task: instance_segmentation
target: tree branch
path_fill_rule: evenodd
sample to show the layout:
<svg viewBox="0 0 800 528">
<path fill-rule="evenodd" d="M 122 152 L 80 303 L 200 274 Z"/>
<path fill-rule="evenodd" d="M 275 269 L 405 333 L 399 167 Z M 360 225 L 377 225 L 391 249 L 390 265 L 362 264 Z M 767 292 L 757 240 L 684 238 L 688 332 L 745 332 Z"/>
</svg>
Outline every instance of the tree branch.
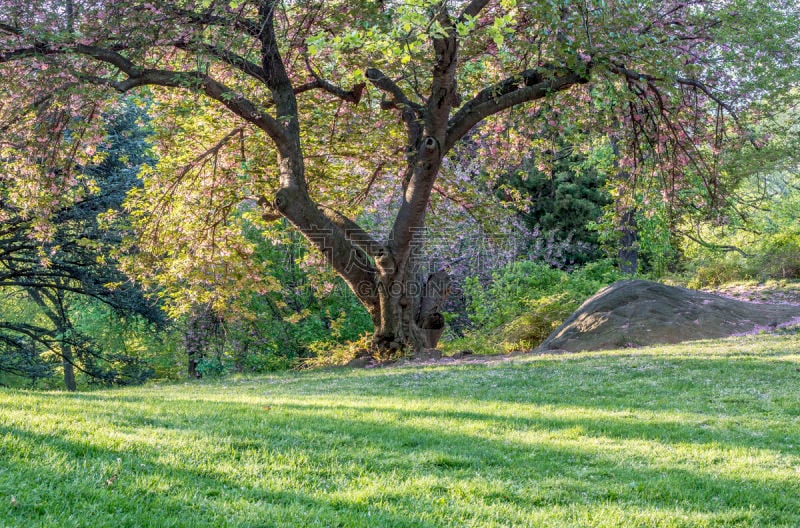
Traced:
<svg viewBox="0 0 800 528">
<path fill-rule="evenodd" d="M 194 11 L 180 8 L 165 3 L 164 6 L 169 6 L 171 13 L 178 17 L 183 17 L 188 21 L 194 24 L 208 25 L 228 28 L 233 27 L 242 30 L 250 36 L 258 39 L 262 29 L 262 25 L 256 20 L 247 18 L 238 13 L 232 13 L 233 17 L 227 17 L 213 14 L 211 9 L 204 13 L 198 13 Z"/>
<path fill-rule="evenodd" d="M 715 94 L 708 85 L 698 80 L 679 77 L 675 77 L 674 81 L 679 84 L 694 87 L 698 89 L 715 102 L 722 108 L 731 114 L 731 115 L 738 123 L 738 118 L 734 109 Z M 648 74 L 628 69 L 624 65 L 617 63 L 613 63 L 610 68 L 612 72 L 623 76 L 632 81 L 645 81 L 650 82 L 665 81 L 666 79 Z"/>
<path fill-rule="evenodd" d="M 339 226 L 347 224 L 329 212 L 324 210 L 308 198 L 303 189 L 296 187 L 283 187 L 276 194 L 273 209 L 278 211 L 302 232 L 305 237 L 323 254 L 327 261 L 347 283 L 351 289 L 374 317 L 378 306 L 378 299 L 375 289 L 375 270 L 373 264 L 363 257 L 365 252 L 353 240 L 354 235 L 348 236 L 346 228 Z"/>
<path fill-rule="evenodd" d="M 746 258 L 752 257 L 753 256 L 735 245 L 717 244 L 705 241 L 699 234 L 696 237 L 687 231 L 679 231 L 679 233 L 705 248 L 715 250 L 721 251 L 726 253 L 731 252 L 736 252 Z"/>
<path fill-rule="evenodd" d="M 459 21 L 463 21 L 468 17 L 474 17 L 478 15 L 485 7 L 489 2 L 489 0 L 472 0 L 463 10 L 459 17 Z"/>
<path fill-rule="evenodd" d="M 430 198 L 432 188 L 441 164 L 447 132 L 448 117 L 457 100 L 456 73 L 458 54 L 458 44 L 455 27 L 448 11 L 448 2 L 443 0 L 437 4 L 433 19 L 441 26 L 443 32 L 433 37 L 434 62 L 430 92 L 424 112 L 424 128 L 414 151 L 410 154 L 403 199 L 391 230 L 389 246 L 397 265 L 404 269 L 410 254 L 412 243 L 424 224 L 425 214 Z"/>
<path fill-rule="evenodd" d="M 383 72 L 376 68 L 368 68 L 365 73 L 368 80 L 380 90 L 390 95 L 393 99 L 391 102 L 395 108 L 402 109 L 406 108 L 418 112 L 422 111 L 422 106 L 416 103 L 411 102 L 405 93 L 393 80 L 386 76 Z"/>
<path fill-rule="evenodd" d="M 211 98 L 217 100 L 238 116 L 264 130 L 275 142 L 279 150 L 285 148 L 287 143 L 286 132 L 276 119 L 263 112 L 253 103 L 245 97 L 207 75 L 198 71 L 178 72 L 164 70 L 148 69 L 146 70 L 132 70 L 127 79 L 120 81 L 89 76 L 81 77 L 87 82 L 108 86 L 122 93 L 143 85 L 158 85 L 168 87 L 182 88 L 201 91 Z"/>
<path fill-rule="evenodd" d="M 377 68 L 368 68 L 365 73 L 368 80 L 377 88 L 390 96 L 390 100 L 381 103 L 382 108 L 387 109 L 396 109 L 400 111 L 402 121 L 405 123 L 407 132 L 407 151 L 410 155 L 416 148 L 416 146 L 422 134 L 422 119 L 424 112 L 422 105 L 412 102 L 405 93 L 396 83 Z"/>
<path fill-rule="evenodd" d="M 522 103 L 537 100 L 553 92 L 565 90 L 577 84 L 583 84 L 589 81 L 588 72 L 566 72 L 560 75 L 553 73 L 551 77 L 545 78 L 540 70 L 527 70 L 481 91 L 471 100 L 462 106 L 450 120 L 447 132 L 447 137 L 444 147 L 444 153 L 448 152 L 463 135 L 467 133 L 470 129 L 485 118 Z"/>
<path fill-rule="evenodd" d="M 22 30 L 17 27 L 4 23 L 0 23 L 0 30 L 13 35 L 22 35 Z"/>
<path fill-rule="evenodd" d="M 452 108 L 459 104 L 456 86 L 456 74 L 458 47 L 455 28 L 447 9 L 447 1 L 441 1 L 435 17 L 445 34 L 433 38 L 433 45 L 435 56 L 430 96 L 427 102 L 425 121 L 426 134 L 435 137 L 440 149 L 444 143 L 448 121 Z"/>
<path fill-rule="evenodd" d="M 295 89 L 295 94 L 301 93 L 308 90 L 316 88 L 320 88 L 329 93 L 343 100 L 357 105 L 360 101 L 365 87 L 365 83 L 359 83 L 353 86 L 352 90 L 346 90 L 322 78 L 312 67 L 306 57 L 306 64 L 309 72 L 315 80 Z"/>
<path fill-rule="evenodd" d="M 32 47 L 15 50 L 0 56 L 0 63 L 36 56 L 49 55 L 67 55 L 73 53 L 90 57 L 113 66 L 128 77 L 124 81 L 89 75 L 77 75 L 81 81 L 97 85 L 106 86 L 123 93 L 140 86 L 151 85 L 199 90 L 221 103 L 238 116 L 262 129 L 272 138 L 279 150 L 285 149 L 288 143 L 286 132 L 278 120 L 263 112 L 251 101 L 204 73 L 197 71 L 186 71 L 182 72 L 153 69 L 140 69 L 131 61 L 115 50 L 79 44 L 72 46 L 49 46 L 42 43 L 38 43 Z"/>
<path fill-rule="evenodd" d="M 343 231 L 346 238 L 370 256 L 374 258 L 384 251 L 383 246 L 375 240 L 357 224 L 338 211 L 326 206 L 320 206 L 323 213 L 329 220 Z"/>
<path fill-rule="evenodd" d="M 186 51 L 202 51 L 232 66 L 247 75 L 263 83 L 267 83 L 267 74 L 263 67 L 235 53 L 206 43 L 196 45 L 186 42 L 180 41 L 173 44 L 177 48 Z M 316 89 L 321 89 L 343 100 L 356 104 L 360 102 L 364 87 L 363 83 L 357 84 L 350 90 L 346 90 L 321 78 L 309 65 L 309 71 L 315 80 L 293 88 L 295 95 Z M 275 101 L 269 101 L 263 104 L 266 109 L 275 105 Z"/>
<path fill-rule="evenodd" d="M 263 68 L 259 65 L 233 52 L 205 43 L 194 45 L 184 41 L 180 41 L 173 44 L 177 48 L 186 51 L 203 51 L 216 58 L 229 64 L 247 75 L 252 77 L 264 83 L 266 82 L 266 74 Z"/>
</svg>

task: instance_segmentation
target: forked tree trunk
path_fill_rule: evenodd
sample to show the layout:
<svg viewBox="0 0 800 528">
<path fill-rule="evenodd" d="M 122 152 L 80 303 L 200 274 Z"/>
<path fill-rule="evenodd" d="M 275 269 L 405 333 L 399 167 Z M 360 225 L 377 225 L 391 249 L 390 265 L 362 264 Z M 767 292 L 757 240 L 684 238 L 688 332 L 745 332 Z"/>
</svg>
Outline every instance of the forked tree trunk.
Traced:
<svg viewBox="0 0 800 528">
<path fill-rule="evenodd" d="M 373 342 L 373 351 L 395 353 L 403 351 L 417 354 L 425 350 L 431 351 L 436 348 L 444 329 L 444 318 L 440 310 L 449 293 L 449 277 L 445 272 L 439 271 L 428 275 L 408 269 L 403 273 L 394 274 L 380 273 L 378 281 L 378 291 L 379 305 Z M 384 270 L 379 261 L 378 268 Z"/>
<path fill-rule="evenodd" d="M 237 95 L 233 97 L 216 84 L 204 84 L 205 93 L 222 102 L 238 115 L 251 121 L 269 135 L 277 148 L 280 188 L 273 198 L 265 196 L 260 201 L 266 218 L 286 218 L 320 251 L 371 314 L 375 327 L 373 348 L 388 351 L 410 350 L 415 353 L 436 345 L 445 323 L 439 309 L 447 294 L 447 278 L 440 273 L 418 274 L 414 263 L 413 238 L 425 226 L 425 213 L 443 158 L 470 129 L 488 117 L 523 103 L 543 98 L 552 93 L 589 81 L 588 66 L 557 71 L 548 68 L 524 70 L 480 91 L 463 105 L 457 85 L 458 47 L 457 28 L 459 23 L 477 17 L 487 4 L 487 0 L 472 0 L 463 5 L 460 15 L 452 12 L 447 2 L 438 2 L 433 17 L 441 30 L 431 37 L 432 67 L 429 97 L 414 97 L 392 78 L 375 68 L 367 68 L 365 78 L 383 94 L 381 109 L 396 111 L 405 128 L 405 148 L 407 168 L 402 180 L 403 198 L 386 242 L 375 240 L 354 222 L 336 211 L 315 202 L 310 196 L 306 179 L 297 101 L 294 88 L 281 55 L 274 24 L 276 0 L 266 0 L 259 5 L 259 32 L 263 81 L 271 91 L 276 117 L 259 111 L 251 102 Z M 364 88 L 363 83 L 347 91 L 317 79 L 321 87 L 343 99 L 358 104 Z"/>
</svg>

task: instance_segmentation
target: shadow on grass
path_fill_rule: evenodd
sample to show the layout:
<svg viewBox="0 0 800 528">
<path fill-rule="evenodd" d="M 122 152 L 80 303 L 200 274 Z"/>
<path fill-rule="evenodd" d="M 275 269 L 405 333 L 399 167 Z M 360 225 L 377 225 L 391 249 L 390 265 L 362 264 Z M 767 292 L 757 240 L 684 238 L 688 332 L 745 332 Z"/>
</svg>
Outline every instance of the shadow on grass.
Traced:
<svg viewBox="0 0 800 528">
<path fill-rule="evenodd" d="M 109 392 L 73 395 L 28 393 L 38 403 L 37 412 L 59 421 L 68 411 L 98 430 L 157 436 L 161 444 L 134 443 L 130 449 L 104 447 L 54 426 L 51 434 L 0 425 L 0 441 L 30 455 L 22 458 L 6 452 L 0 471 L 0 494 L 61 492 L 48 502 L 78 516 L 85 507 L 118 527 L 143 510 L 157 526 L 265 526 L 296 525 L 383 526 L 463 525 L 470 521 L 489 524 L 488 512 L 502 512 L 504 524 L 523 525 L 530 511 L 577 507 L 598 511 L 614 503 L 629 512 L 651 510 L 717 517 L 722 524 L 800 525 L 800 483 L 784 474 L 732 475 L 723 468 L 726 456 L 787 455 L 786 438 L 798 436 L 798 364 L 774 358 L 768 362 L 750 356 L 702 359 L 642 354 L 632 354 L 599 361 L 593 356 L 503 365 L 400 369 L 329 375 L 316 373 L 290 378 L 265 378 L 251 403 L 227 401 L 225 385 L 192 385 L 187 393 L 171 392 L 162 400 L 154 389 L 139 396 Z M 654 450 L 723 450 L 721 460 L 709 459 L 708 466 L 691 459 L 670 463 L 639 453 L 622 451 L 627 443 L 652 445 Z M 0 503 L 0 524 L 35 525 L 53 511 L 38 511 L 27 503 L 17 510 Z M 117 458 L 124 460 L 119 479 L 106 487 L 104 481 Z M 414 408 L 420 401 L 446 402 L 449 409 Z M 658 415 L 688 414 L 692 424 Z M 65 462 L 62 472 L 46 461 L 53 458 Z M 279 401 L 267 412 L 263 406 L 273 398 Z M 173 448 L 177 456 L 166 457 L 162 449 Z M 649 413 L 646 424 L 639 419 L 640 410 Z M 5 489 L 10 481 L 18 483 L 19 490 Z M 529 432 L 531 441 L 514 440 Z M 736 448 L 745 454 L 723 453 Z"/>
<path fill-rule="evenodd" d="M 457 518 L 475 502 L 488 508 L 511 507 L 509 522 L 521 521 L 527 510 L 578 503 L 599 509 L 610 502 L 660 510 L 677 509 L 681 512 L 723 515 L 732 511 L 748 511 L 767 525 L 772 521 L 800 521 L 800 487 L 796 481 L 781 478 L 759 479 L 725 477 L 709 468 L 665 466 L 637 455 L 622 456 L 604 453 L 601 448 L 523 443 L 448 430 L 435 425 L 436 421 L 478 422 L 486 428 L 553 431 L 581 429 L 580 435 L 664 442 L 658 425 L 651 428 L 623 422 L 610 431 L 605 419 L 498 418 L 490 413 L 404 410 L 365 405 L 282 404 L 261 420 L 218 429 L 209 425 L 260 411 L 253 405 L 200 403 L 195 410 L 194 420 L 176 429 L 168 418 L 148 418 L 145 424 L 131 413 L 126 421 L 116 414 L 112 429 L 154 427 L 203 440 L 198 449 L 213 445 L 227 448 L 213 454 L 220 467 L 194 468 L 191 459 L 166 462 L 155 448 L 128 450 L 103 448 L 83 441 L 2 426 L 0 433 L 36 449 L 46 448 L 58 452 L 77 468 L 82 460 L 110 460 L 123 457 L 129 465 L 145 464 L 148 474 L 192 492 L 158 493 L 142 487 L 117 504 L 120 512 L 145 508 L 153 512 L 174 512 L 176 526 L 212 526 L 226 518 L 228 500 L 243 501 L 246 515 L 300 515 L 289 510 L 316 512 L 317 517 L 349 526 L 421 526 L 438 521 L 426 519 L 421 510 L 433 507 L 433 519 Z M 338 482 L 357 475 L 375 483 L 397 475 L 437 484 L 416 498 L 380 489 L 364 503 L 336 495 L 351 488 Z M 102 491 L 105 475 L 85 477 L 76 469 L 68 475 L 58 474 L 35 460 L 9 467 L 12 472 L 32 472 L 40 479 L 71 480 L 83 483 L 74 501 L 91 501 Z M 279 481 L 289 483 L 290 490 L 274 491 L 259 479 L 254 483 L 241 475 L 229 474 L 221 467 L 264 451 L 263 471 Z M 269 461 L 300 456 L 305 461 L 302 475 Z M 671 424 L 670 435 L 691 440 L 694 427 Z M 455 496 L 454 489 L 465 484 L 473 487 L 468 498 Z M 101 412 L 92 417 L 100 427 L 108 427 Z M 447 497 L 450 502 L 432 506 L 435 497 Z M 364 518 L 368 504 L 377 517 Z M 350 414 L 345 417 L 335 415 L 342 410 Z M 139 494 L 141 503 L 129 498 Z M 276 504 L 287 511 L 275 512 Z M 324 480 L 332 486 L 319 487 Z"/>
<path fill-rule="evenodd" d="M 350 503 L 342 499 L 317 497 L 299 490 L 275 490 L 253 485 L 220 472 L 188 469 L 158 461 L 159 453 L 131 456 L 130 452 L 120 449 L 98 448 L 90 443 L 0 426 L 0 438 L 11 439 L 52 454 L 68 463 L 73 469 L 58 472 L 42 458 L 15 462 L 8 458 L 2 472 L 14 476 L 17 484 L 12 490 L 0 475 L 0 497 L 15 496 L 16 507 L 0 506 L 0 525 L 13 520 L 12 526 L 71 525 L 70 519 L 79 519 L 84 516 L 97 526 L 166 527 L 228 526 L 283 527 L 289 521 L 302 525 L 343 516 L 350 520 L 340 526 L 394 526 L 401 527 L 432 526 L 368 503 Z M 53 497 L 53 488 L 67 482 L 67 496 Z M 149 482 L 156 482 L 157 486 L 149 487 Z"/>
</svg>

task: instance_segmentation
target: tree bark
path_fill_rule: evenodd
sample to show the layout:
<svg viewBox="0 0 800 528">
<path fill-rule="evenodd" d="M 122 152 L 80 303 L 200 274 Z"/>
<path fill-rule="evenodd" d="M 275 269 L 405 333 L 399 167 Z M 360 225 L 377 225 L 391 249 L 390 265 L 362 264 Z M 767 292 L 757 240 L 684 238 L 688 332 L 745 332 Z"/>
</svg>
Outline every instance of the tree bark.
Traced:
<svg viewBox="0 0 800 528">
<path fill-rule="evenodd" d="M 73 392 L 77 390 L 73 361 L 74 359 L 72 352 L 71 347 L 68 343 L 64 343 L 61 348 L 61 353 L 65 387 L 67 391 Z"/>
<path fill-rule="evenodd" d="M 620 226 L 618 229 L 620 236 L 618 255 L 620 271 L 625 274 L 635 275 L 638 269 L 638 234 L 634 208 L 630 208 L 623 212 L 620 219 Z"/>
<path fill-rule="evenodd" d="M 200 361 L 211 353 L 212 347 L 219 346 L 221 319 L 210 307 L 203 305 L 196 305 L 189 314 L 183 337 L 184 348 L 187 354 L 187 375 L 191 378 L 201 378 L 202 374 L 197 368 Z"/>
<path fill-rule="evenodd" d="M 444 317 L 440 310 L 450 293 L 450 277 L 445 271 L 437 271 L 427 277 L 420 300 L 420 306 L 417 320 L 420 327 L 423 331 L 427 348 L 435 348 L 444 330 L 445 323 Z"/>
<path fill-rule="evenodd" d="M 417 353 L 426 349 L 435 349 L 444 329 L 444 317 L 439 310 L 449 294 L 449 277 L 443 270 L 426 276 L 420 273 L 415 273 L 412 266 L 408 266 L 403 272 L 392 275 L 386 265 L 387 257 L 378 264 L 382 271 L 379 277 L 379 295 L 380 309 L 373 340 L 373 350 L 379 352 L 398 353 L 402 351 Z"/>
</svg>

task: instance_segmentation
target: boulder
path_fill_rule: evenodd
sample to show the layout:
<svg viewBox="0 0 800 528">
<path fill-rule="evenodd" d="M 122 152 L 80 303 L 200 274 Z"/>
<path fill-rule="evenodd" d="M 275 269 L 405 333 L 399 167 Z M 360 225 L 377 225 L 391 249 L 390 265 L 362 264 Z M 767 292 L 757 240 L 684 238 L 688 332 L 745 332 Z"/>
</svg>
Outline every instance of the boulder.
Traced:
<svg viewBox="0 0 800 528">
<path fill-rule="evenodd" d="M 537 348 L 536 352 L 561 351 L 575 352 L 676 343 L 691 340 L 724 337 L 778 327 L 792 323 L 800 323 L 800 306 L 792 305 L 762 304 L 740 301 L 714 294 L 642 280 L 623 280 L 606 287 L 585 302 Z"/>
</svg>

